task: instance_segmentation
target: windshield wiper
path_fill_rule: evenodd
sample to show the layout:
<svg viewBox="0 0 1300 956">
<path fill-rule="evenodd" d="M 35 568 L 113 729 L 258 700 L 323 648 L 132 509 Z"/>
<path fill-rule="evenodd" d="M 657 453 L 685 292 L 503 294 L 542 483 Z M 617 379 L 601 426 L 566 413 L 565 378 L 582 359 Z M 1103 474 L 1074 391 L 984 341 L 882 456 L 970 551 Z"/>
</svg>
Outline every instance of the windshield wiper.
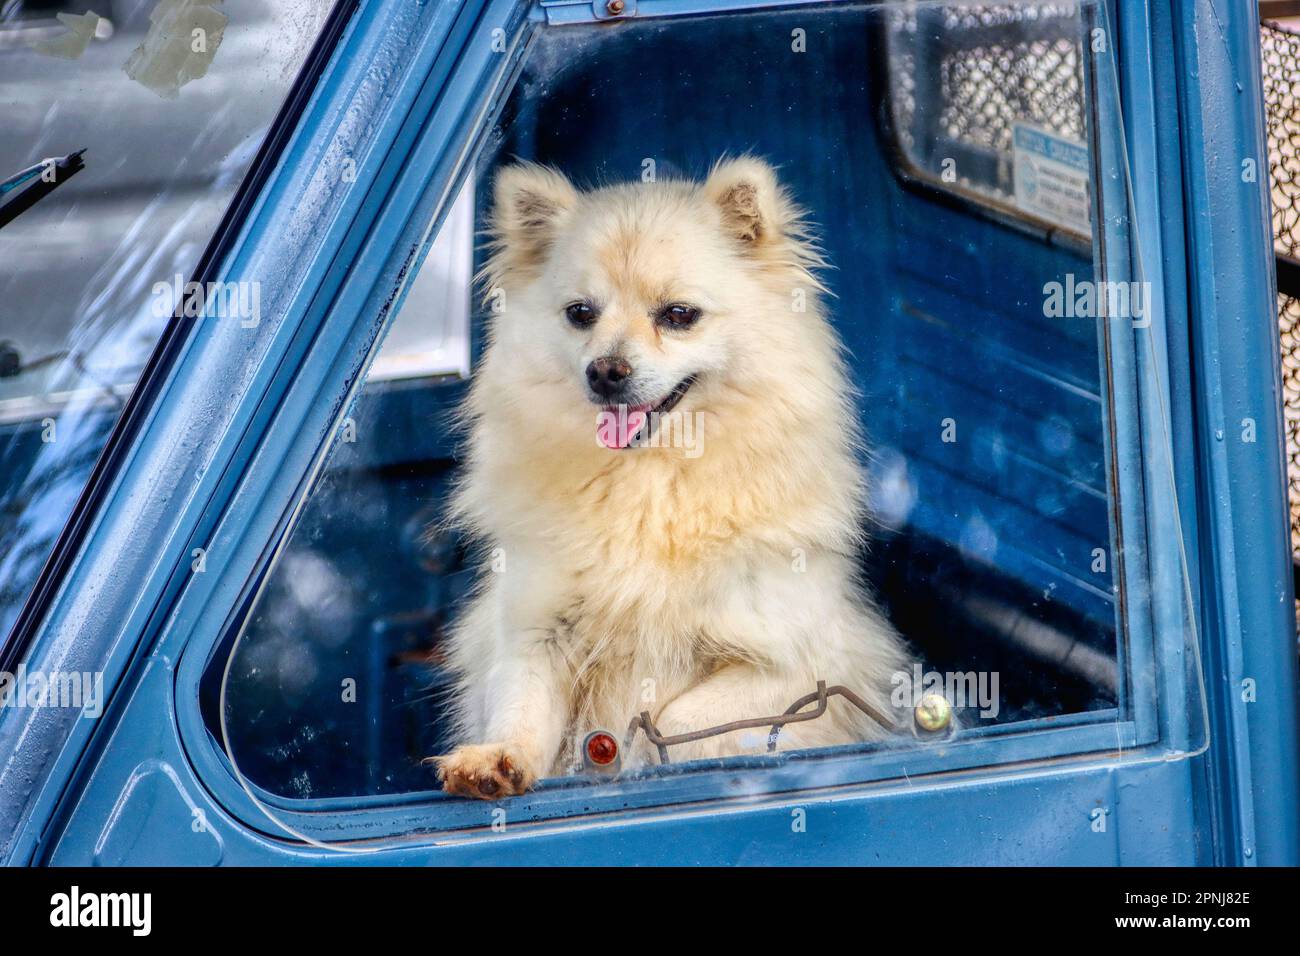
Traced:
<svg viewBox="0 0 1300 956">
<path fill-rule="evenodd" d="M 0 229 L 5 226 L 72 176 L 85 167 L 81 156 L 87 151 L 83 148 L 65 156 L 48 158 L 28 167 L 0 182 Z"/>
</svg>

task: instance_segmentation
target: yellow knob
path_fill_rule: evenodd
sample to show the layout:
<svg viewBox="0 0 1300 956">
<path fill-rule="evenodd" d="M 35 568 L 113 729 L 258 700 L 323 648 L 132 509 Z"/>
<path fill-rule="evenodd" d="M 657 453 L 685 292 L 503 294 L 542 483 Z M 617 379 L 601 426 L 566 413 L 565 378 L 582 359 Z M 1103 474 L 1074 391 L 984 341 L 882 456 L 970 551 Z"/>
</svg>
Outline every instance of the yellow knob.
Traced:
<svg viewBox="0 0 1300 956">
<path fill-rule="evenodd" d="M 917 725 L 923 730 L 930 733 L 938 732 L 947 728 L 951 720 L 952 712 L 951 706 L 948 700 L 940 694 L 931 693 L 923 696 L 921 700 L 915 709 L 914 718 Z"/>
</svg>

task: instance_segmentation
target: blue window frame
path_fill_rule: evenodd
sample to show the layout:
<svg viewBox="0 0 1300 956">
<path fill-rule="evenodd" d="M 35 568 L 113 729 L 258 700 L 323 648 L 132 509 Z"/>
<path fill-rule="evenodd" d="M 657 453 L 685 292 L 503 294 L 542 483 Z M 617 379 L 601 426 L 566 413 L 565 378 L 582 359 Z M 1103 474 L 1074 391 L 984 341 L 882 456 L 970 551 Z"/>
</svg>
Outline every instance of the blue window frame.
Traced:
<svg viewBox="0 0 1300 956">
<path fill-rule="evenodd" d="M 142 795 L 180 800 L 197 814 L 218 812 L 200 797 L 205 787 L 219 808 L 245 824 L 175 832 L 179 843 L 205 846 L 208 858 L 240 860 L 284 836 L 254 805 L 261 800 L 297 832 L 332 843 L 407 835 L 354 849 L 383 850 L 395 861 L 425 859 L 431 838 L 419 834 L 487 823 L 486 808 L 418 794 L 333 801 L 283 801 L 240 787 L 196 708 L 199 682 L 223 635 L 242 618 L 264 580 L 274 548 L 285 541 L 377 347 L 392 299 L 465 170 L 533 31 L 594 17 L 592 4 L 561 1 L 538 6 L 500 2 L 417 9 L 379 2 L 363 6 L 304 112 L 303 122 L 223 265 L 222 275 L 275 274 L 285 290 L 272 319 L 255 337 L 216 327 L 195 329 L 156 394 L 141 436 L 114 478 L 126 491 L 151 471 L 170 476 L 164 501 L 112 497 L 66 574 L 67 602 L 55 604 L 34 654 L 101 655 L 108 682 L 132 681 L 132 698 L 116 701 L 98 738 L 87 789 L 71 812 L 106 816 Z M 1181 552 L 1189 501 L 1177 474 L 1186 475 L 1188 422 L 1174 399 L 1186 395 L 1185 335 L 1172 308 L 1156 306 L 1148 334 L 1109 342 L 1112 381 L 1129 383 L 1106 396 L 1114 412 L 1112 446 L 1128 450 L 1107 461 L 1119 484 L 1127 575 L 1150 563 L 1149 587 L 1129 587 L 1125 615 L 1149 623 L 1145 634 L 1125 631 L 1130 711 L 1099 723 L 1022 724 L 921 751 L 822 755 L 821 787 L 1007 766 L 1018 770 L 972 796 L 971 812 L 993 806 L 1028 764 L 1051 767 L 1053 758 L 1095 754 L 1075 775 L 1079 793 L 1117 769 L 1155 796 L 1145 819 L 1194 825 L 1176 795 L 1189 789 L 1185 758 L 1204 748 L 1194 612 L 1188 602 L 1200 575 L 1199 554 Z M 1122 97 L 1125 127 L 1097 129 L 1102 182 L 1120 193 L 1101 200 L 1130 226 L 1108 233 L 1104 263 L 1110 274 L 1144 275 L 1164 291 L 1166 263 L 1177 260 L 1162 241 L 1160 195 L 1151 180 L 1170 146 L 1147 134 L 1140 102 L 1152 111 L 1154 74 L 1142 58 L 1140 43 L 1125 48 L 1116 85 L 1098 84 L 1096 102 L 1117 121 Z M 575 784 L 541 791 L 524 815 L 573 817 L 628 808 L 630 820 L 646 821 L 649 807 L 733 797 L 733 766 L 685 769 L 621 790 Z M 146 578 L 114 582 L 92 605 L 122 613 L 89 647 L 74 647 L 70 628 L 142 527 L 159 546 Z M 68 734 L 34 809 L 52 816 L 59 801 L 57 780 L 75 764 L 91 730 L 80 726 Z M 758 758 L 745 762 L 753 791 L 797 791 L 803 783 L 794 763 Z M 905 827 L 941 789 L 933 787 L 909 802 L 896 791 L 876 801 L 881 823 Z M 94 851 L 102 860 L 141 859 L 108 823 Z M 746 815 L 732 799 L 713 822 L 718 840 L 733 832 Z M 700 12 L 689 2 L 641 0 L 637 15 Z M 336 109 L 361 94 L 376 110 L 364 118 Z M 158 700 L 170 701 L 178 726 L 156 728 Z M 42 837 L 21 829 L 16 853 L 36 853 Z M 354 189 L 336 188 L 345 160 L 358 169 Z M 208 555 L 204 571 L 194 574 L 189 557 L 196 546 Z M 469 833 L 447 861 L 473 858 Z M 306 845 L 282 851 L 305 862 L 320 855 Z M 1165 840 L 1149 853 L 1178 859 L 1179 847 Z M 237 369 L 247 386 L 231 396 L 227 377 Z M 203 406 L 203 440 L 186 444 Z M 14 720 L 0 726 L 0 745 L 13 744 Z M 138 660 L 132 642 L 143 634 L 151 651 Z M 369 69 L 379 61 L 402 64 L 394 74 Z M 1202 190 L 1214 170 L 1193 169 Z M 1072 772 L 1059 765 L 1062 796 Z M 573 854 L 573 837 L 552 844 Z M 283 235 L 304 236 L 299 245 L 282 243 Z"/>
<path fill-rule="evenodd" d="M 1101 323 L 1099 346 L 1111 372 L 1099 382 L 1107 440 L 1098 446 L 1098 464 L 1113 483 L 1114 528 L 1122 529 L 1123 540 L 1107 541 L 1116 560 L 1115 591 L 1081 588 L 1080 602 L 1095 602 L 1113 618 L 1120 603 L 1122 639 L 1115 646 L 1116 672 L 1123 675 L 1117 705 L 972 730 L 941 748 L 829 753 L 818 756 L 820 781 L 861 782 L 1091 752 L 1136 748 L 1159 741 L 1156 700 L 1162 665 L 1153 637 L 1152 574 L 1176 581 L 1184 575 L 1175 519 L 1143 495 L 1144 482 L 1169 480 L 1170 459 L 1149 446 L 1160 437 L 1140 434 L 1135 427 L 1141 392 L 1164 387 L 1143 346 L 1146 330 Z M 233 781 L 225 756 L 211 746 L 220 729 L 211 717 L 205 727 L 192 707 L 180 711 L 182 730 L 226 801 L 249 825 L 263 824 L 266 810 L 293 831 L 314 840 L 346 839 L 358 825 L 370 833 L 396 834 L 419 829 L 451 829 L 483 823 L 484 807 L 448 800 L 410 783 L 396 793 L 298 798 L 306 791 L 267 791 L 240 775 Z M 738 767 L 746 767 L 747 788 L 777 792 L 799 790 L 804 765 L 781 756 L 730 761 L 725 769 L 677 768 L 611 784 L 559 779 L 514 803 L 511 814 L 540 819 L 603 811 L 723 798 L 731 794 L 730 778 Z M 1098 197 L 1101 210 L 1121 210 L 1116 220 L 1134 212 L 1127 186 L 1127 158 L 1120 129 L 1117 80 L 1104 44 L 1088 65 L 1088 111 L 1097 181 L 1120 184 Z M 228 641 L 207 659 L 187 654 L 179 673 L 180 700 L 199 699 L 204 674 L 222 674 L 222 656 L 273 573 L 269 554 L 262 557 L 254 586 L 246 589 L 221 629 Z M 1108 276 L 1139 276 L 1141 254 L 1126 231 L 1111 227 L 1098 215 L 1098 247 L 1105 250 L 1096 265 Z M 571 9 L 566 9 L 563 26 L 520 19 L 518 35 L 507 42 L 490 20 L 481 23 L 479 42 L 521 51 L 529 44 L 544 45 L 538 31 L 583 29 Z M 1195 641 L 1186 607 L 1175 601 L 1176 626 L 1165 631 L 1169 652 L 1182 656 Z M 479 136 L 487 129 L 483 119 L 505 96 L 518 67 L 515 63 L 493 75 L 498 86 L 483 89 Z M 1198 727 L 1179 733 L 1176 719 L 1163 739 L 1165 749 L 1188 751 L 1204 741 Z M 1104 13 L 1085 3 L 1076 30 L 1105 29 Z M 425 417 L 456 401 L 460 391 L 454 386 L 438 394 Z M 381 399 L 384 415 L 392 417 L 403 397 L 398 393 Z M 316 477 L 322 475 L 330 445 L 320 445 L 313 466 Z M 1189 690 L 1174 679 L 1164 689 L 1187 699 Z M 281 522 L 277 547 L 285 547 L 291 522 Z M 401 225 L 408 232 L 419 227 L 418 215 Z M 1031 574 L 1036 562 L 1030 553 L 1022 573 Z M 451 180 L 438 193 L 447 196 L 459 180 Z M 360 396 L 354 379 L 349 402 Z M 1200 707 L 1192 690 L 1193 714 Z"/>
</svg>

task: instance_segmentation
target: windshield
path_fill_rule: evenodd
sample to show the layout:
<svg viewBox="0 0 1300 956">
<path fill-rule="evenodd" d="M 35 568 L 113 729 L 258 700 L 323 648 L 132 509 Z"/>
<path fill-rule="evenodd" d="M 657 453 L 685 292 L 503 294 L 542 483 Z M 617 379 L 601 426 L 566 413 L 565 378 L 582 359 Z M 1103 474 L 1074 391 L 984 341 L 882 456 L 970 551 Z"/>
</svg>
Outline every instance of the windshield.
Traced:
<svg viewBox="0 0 1300 956">
<path fill-rule="evenodd" d="M 331 10 L 319 0 L 229 0 L 213 4 L 181 0 L 9 0 L 0 5 L 0 259 L 0 640 L 6 636 L 71 511 L 144 364 L 172 316 L 173 310 Z M 243 322 L 258 321 L 258 289 L 238 289 L 232 300 Z"/>
</svg>

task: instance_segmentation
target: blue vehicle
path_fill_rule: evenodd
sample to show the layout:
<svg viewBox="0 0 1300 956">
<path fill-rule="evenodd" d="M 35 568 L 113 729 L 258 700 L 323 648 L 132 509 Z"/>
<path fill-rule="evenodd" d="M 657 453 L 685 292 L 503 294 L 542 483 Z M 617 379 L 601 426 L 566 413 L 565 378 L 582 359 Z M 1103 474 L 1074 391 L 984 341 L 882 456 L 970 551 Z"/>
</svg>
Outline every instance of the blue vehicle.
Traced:
<svg viewBox="0 0 1300 956">
<path fill-rule="evenodd" d="M 1300 864 L 1300 731 L 1288 461 L 1295 451 L 1296 204 L 1300 32 L 1292 5 L 1211 0 L 711 0 L 234 0 L 213 4 L 0 2 L 0 177 L 0 453 L 0 859 L 11 865 L 129 866 L 580 864 L 1262 866 Z M 607 772 L 625 727 L 597 741 L 589 767 L 502 801 L 469 801 L 443 793 L 425 759 L 448 746 L 444 636 L 476 580 L 471 547 L 439 523 L 462 448 L 451 419 L 476 371 L 490 302 L 475 288 L 494 173 L 517 158 L 554 166 L 581 184 L 703 176 L 719 157 L 746 152 L 772 162 L 821 235 L 833 324 L 847 347 L 870 454 L 872 520 L 861 573 L 894 626 L 917 652 L 915 720 L 881 743 L 676 762 L 667 741 L 654 765 Z"/>
</svg>

